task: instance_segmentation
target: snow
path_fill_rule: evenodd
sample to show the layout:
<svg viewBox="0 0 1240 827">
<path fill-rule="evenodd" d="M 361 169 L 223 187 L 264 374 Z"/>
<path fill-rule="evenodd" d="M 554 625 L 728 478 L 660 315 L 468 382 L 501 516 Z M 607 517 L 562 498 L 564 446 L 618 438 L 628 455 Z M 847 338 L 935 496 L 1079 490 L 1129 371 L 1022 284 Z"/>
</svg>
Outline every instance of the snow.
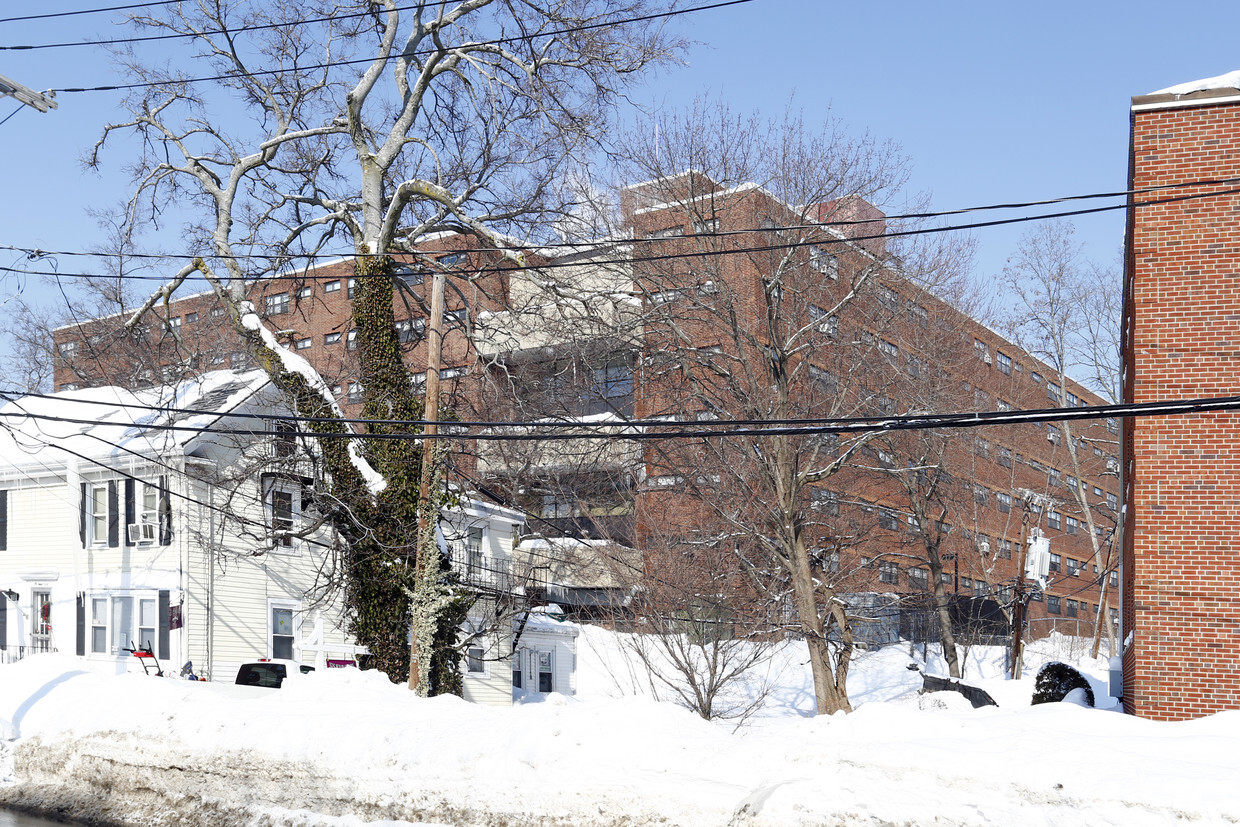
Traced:
<svg viewBox="0 0 1240 827">
<path fill-rule="evenodd" d="M 1217 76 L 1180 84 L 1156 91 L 1150 94 L 1159 95 L 1163 94 L 1181 96 L 1200 91 L 1224 89 L 1240 89 L 1240 69 Z"/>
<path fill-rule="evenodd" d="M 0 802 L 66 804 L 146 823 L 230 824 L 657 824 L 700 825 L 1085 823 L 1096 824 L 1233 823 L 1240 818 L 1240 711 L 1182 723 L 1157 723 L 1071 702 L 1029 706 L 1035 670 L 1045 660 L 1075 662 L 1087 675 L 1100 705 L 1113 703 L 1106 693 L 1106 659 L 1086 659 L 1083 641 L 1061 637 L 1033 644 L 1022 681 L 1004 680 L 1002 651 L 977 647 L 968 652 L 965 680 L 986 689 L 1000 706 L 974 709 L 955 692 L 918 696 L 922 647 L 892 646 L 858 655 L 849 682 L 855 713 L 815 717 L 803 642 L 780 643 L 745 691 L 768 690 L 766 704 L 746 723 L 707 721 L 654 695 L 626 654 L 624 637 L 592 626 L 580 626 L 577 697 L 554 694 L 507 708 L 474 706 L 452 697 L 422 699 L 373 672 L 324 670 L 284 688 L 244 701 L 205 684 L 128 674 L 104 676 L 69 655 L 38 655 L 0 669 Z M 930 670 L 943 668 L 931 649 Z"/>
</svg>

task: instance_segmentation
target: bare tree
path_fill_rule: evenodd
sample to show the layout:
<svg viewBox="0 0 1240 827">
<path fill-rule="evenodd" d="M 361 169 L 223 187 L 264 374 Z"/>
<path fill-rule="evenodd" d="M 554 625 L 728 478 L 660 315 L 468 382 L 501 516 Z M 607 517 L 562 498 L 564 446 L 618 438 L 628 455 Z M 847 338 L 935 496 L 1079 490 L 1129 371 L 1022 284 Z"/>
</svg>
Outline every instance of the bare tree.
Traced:
<svg viewBox="0 0 1240 827">
<path fill-rule="evenodd" d="M 1066 377 L 1080 377 L 1080 382 L 1112 403 L 1119 398 L 1119 310 L 1121 293 L 1118 272 L 1084 260 L 1071 223 L 1058 221 L 1038 225 L 1023 236 L 1002 277 L 1015 299 L 1008 321 L 1014 340 L 1053 369 L 1057 375 L 1048 378 L 1048 398 L 1061 408 L 1081 404 L 1075 393 L 1070 392 Z M 1116 502 L 1090 501 L 1084 479 L 1105 475 L 1118 476 L 1118 422 L 1083 424 L 1061 421 L 1048 430 L 1047 438 L 1062 447 L 1073 483 L 1052 492 L 1071 503 L 1083 521 L 1090 541 L 1093 562 L 1100 569 L 1100 591 L 1092 654 L 1097 655 L 1102 627 L 1106 627 L 1111 651 L 1115 652 L 1115 632 L 1108 614 L 1108 591 L 1111 574 L 1119 563 L 1115 554 L 1119 524 Z"/>
<path fill-rule="evenodd" d="M 723 106 L 701 105 L 630 136 L 623 149 L 625 178 L 641 182 L 622 192 L 622 215 L 633 235 L 633 283 L 643 307 L 642 415 L 708 423 L 716 418 L 783 422 L 800 418 L 894 412 L 882 391 L 890 370 L 878 367 L 888 343 L 882 335 L 909 310 L 900 291 L 938 279 L 937 257 L 911 246 L 885 245 L 881 236 L 886 224 L 879 210 L 903 183 L 907 164 L 893 145 L 849 137 L 837 122 L 811 131 L 793 114 L 776 124 L 734 115 Z M 845 684 L 853 647 L 853 623 L 841 587 L 843 566 L 832 560 L 833 543 L 816 528 L 822 517 L 812 504 L 828 493 L 823 483 L 846 468 L 868 438 L 826 439 L 820 434 L 777 433 L 655 441 L 646 449 L 644 487 L 670 503 L 680 503 L 687 542 L 728 552 L 757 597 L 788 612 L 791 627 L 807 641 L 819 713 L 851 709 Z"/>
<path fill-rule="evenodd" d="M 322 420 L 310 428 L 336 437 L 344 431 L 327 386 L 309 365 L 281 344 L 253 308 L 249 285 L 301 256 L 342 246 L 356 257 L 357 289 L 353 309 L 366 417 L 417 421 L 424 407 L 402 359 L 393 313 L 393 253 L 406 252 L 433 274 L 432 306 L 450 272 L 418 246 L 425 235 L 447 231 L 464 233 L 516 263 L 525 260 L 506 234 L 527 235 L 563 210 L 555 185 L 565 160 L 589 150 L 622 92 L 646 67 L 664 61 L 678 49 L 651 14 L 666 8 L 659 0 L 562 0 L 538 5 L 487 0 L 415 3 L 333 2 L 180 4 L 130 18 L 139 31 L 184 37 L 185 49 L 214 80 L 206 84 L 124 55 L 133 78 L 148 84 L 128 99 L 129 120 L 108 126 L 88 162 L 100 164 L 104 147 L 131 133 L 137 140 L 133 194 L 126 206 L 124 227 L 130 239 L 145 225 L 158 223 L 167 203 L 179 204 L 192 218 L 185 230 L 185 251 L 201 253 L 129 315 L 130 331 L 195 274 L 206 279 L 255 362 L 292 398 L 300 414 Z M 361 450 L 336 438 L 321 443 L 334 516 L 349 545 L 348 590 L 355 631 L 394 678 L 409 670 L 411 686 L 421 690 L 456 673 L 454 656 L 427 663 L 449 601 L 433 559 L 437 496 L 419 496 L 439 466 L 411 440 L 363 440 Z M 409 614 L 413 614 L 414 646 L 403 666 L 399 654 Z M 427 369 L 428 411 L 437 407 L 438 364 Z M 434 318 L 428 332 L 432 350 L 441 334 Z M 220 102 L 234 117 L 216 114 Z M 416 524 L 420 547 L 410 542 Z M 393 429 L 375 425 L 370 435 Z"/>
</svg>

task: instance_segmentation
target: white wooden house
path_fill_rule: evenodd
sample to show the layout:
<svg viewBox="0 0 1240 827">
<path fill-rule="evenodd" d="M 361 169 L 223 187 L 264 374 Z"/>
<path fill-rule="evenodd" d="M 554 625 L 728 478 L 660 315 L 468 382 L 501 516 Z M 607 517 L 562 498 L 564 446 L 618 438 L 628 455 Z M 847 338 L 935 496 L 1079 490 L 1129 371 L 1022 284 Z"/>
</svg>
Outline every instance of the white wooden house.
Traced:
<svg viewBox="0 0 1240 827">
<path fill-rule="evenodd" d="M 127 648 L 148 648 L 168 671 L 191 661 L 200 676 L 230 681 L 241 662 L 261 657 L 298 657 L 304 619 L 312 609 L 325 620 L 318 650 L 345 654 L 354 650 L 341 630 L 339 599 L 320 579 L 332 552 L 332 536 L 326 531 L 295 539 L 281 532 L 297 523 L 307 490 L 289 434 L 273 431 L 266 420 L 221 415 L 279 413 L 279 399 L 263 374 L 221 371 L 175 386 L 133 392 L 111 387 L 19 399 L 0 409 L 0 651 L 0 659 L 11 660 L 38 651 L 70 652 L 117 672 L 141 668 Z"/>
<path fill-rule="evenodd" d="M 335 542 L 329 529 L 293 536 L 311 515 L 313 453 L 300 444 L 293 428 L 269 417 L 287 412 L 263 372 L 218 371 L 179 385 L 136 391 L 108 387 L 21 398 L 0 407 L 0 662 L 43 651 L 73 652 L 99 668 L 133 672 L 143 668 L 127 649 L 150 649 L 168 672 L 191 662 L 198 676 L 230 682 L 242 662 L 268 656 L 315 662 L 349 658 L 358 650 L 344 633 L 339 591 L 331 580 Z M 512 550 L 522 518 L 518 512 L 462 496 L 458 505 L 443 512 L 439 535 L 462 584 L 476 593 L 477 628 L 490 616 L 486 634 L 468 638 L 469 655 L 463 662 L 467 699 L 509 705 L 514 697 L 511 620 L 519 616 L 524 589 L 512 577 Z M 575 647 L 557 648 L 563 634 L 541 635 L 536 620 L 518 643 L 518 662 L 533 664 L 523 686 L 547 686 L 538 671 L 539 651 L 555 665 L 553 691 L 574 691 Z"/>
</svg>

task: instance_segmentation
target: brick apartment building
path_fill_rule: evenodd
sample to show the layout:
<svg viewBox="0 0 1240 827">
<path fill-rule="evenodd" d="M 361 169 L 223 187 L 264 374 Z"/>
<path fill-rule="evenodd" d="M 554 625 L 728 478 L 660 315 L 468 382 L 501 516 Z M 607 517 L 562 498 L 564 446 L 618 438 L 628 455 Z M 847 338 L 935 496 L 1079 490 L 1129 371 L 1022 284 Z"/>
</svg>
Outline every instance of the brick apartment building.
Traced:
<svg viewBox="0 0 1240 827">
<path fill-rule="evenodd" d="M 726 187 L 696 173 L 624 190 L 625 243 L 548 251 L 533 278 L 474 250 L 464 238 L 438 239 L 434 255 L 465 275 L 448 294 L 445 390 L 461 419 L 618 422 L 633 416 L 697 422 L 772 416 L 756 366 L 778 349 L 791 376 L 784 413 L 790 418 L 900 415 L 908 412 L 1028 409 L 1096 404 L 1098 399 L 961 312 L 891 264 L 882 238 L 883 214 L 856 198 L 792 208 L 755 184 Z M 1091 634 L 1105 584 L 1116 586 L 1111 551 L 1117 512 L 1115 421 L 1083 425 L 1019 425 L 875 438 L 836 475 L 801 486 L 794 504 L 821 571 L 849 593 L 894 593 L 921 607 L 940 584 L 947 594 L 1009 602 L 1023 545 L 1034 527 L 1052 538 L 1051 582 L 1029 605 L 1030 634 Z M 464 444 L 454 471 L 466 485 L 480 484 L 531 514 L 527 531 L 606 538 L 647 551 L 660 547 L 673 552 L 728 533 L 710 507 L 726 501 L 751 509 L 762 492 L 747 458 L 712 452 L 722 439 Z M 111 376 L 139 384 L 178 364 L 194 369 L 248 365 L 211 294 L 199 294 L 169 303 L 163 332 L 151 326 L 117 358 L 118 339 L 96 323 L 56 331 L 58 390 Z M 320 370 L 348 415 L 360 411 L 358 371 L 350 333 L 351 263 L 342 260 L 253 286 L 253 302 L 286 342 Z M 418 269 L 408 266 L 394 292 L 397 323 L 411 370 L 424 370 L 425 284 Z M 850 440 L 817 434 L 793 437 L 793 452 L 829 462 Z M 927 546 L 937 555 L 938 583 L 928 562 Z M 822 224 L 844 220 L 843 231 Z"/>
<path fill-rule="evenodd" d="M 1240 271 L 1240 234 L 1235 223 L 1240 204 L 1233 180 L 1240 176 L 1240 72 L 1133 98 L 1131 110 L 1130 186 L 1135 191 L 1128 214 L 1124 323 L 1125 403 L 1236 395 L 1240 382 L 1237 344 L 1240 340 L 1240 299 L 1235 278 Z M 1240 495 L 1240 414 L 1224 412 L 1124 420 L 1125 522 L 1123 556 L 1124 704 L 1128 712 L 1163 721 L 1191 718 L 1240 707 L 1240 558 L 1235 551 Z M 1174 187 L 1154 192 L 1141 192 L 1152 187 Z M 1231 178 L 1233 183 L 1206 183 Z"/>
</svg>

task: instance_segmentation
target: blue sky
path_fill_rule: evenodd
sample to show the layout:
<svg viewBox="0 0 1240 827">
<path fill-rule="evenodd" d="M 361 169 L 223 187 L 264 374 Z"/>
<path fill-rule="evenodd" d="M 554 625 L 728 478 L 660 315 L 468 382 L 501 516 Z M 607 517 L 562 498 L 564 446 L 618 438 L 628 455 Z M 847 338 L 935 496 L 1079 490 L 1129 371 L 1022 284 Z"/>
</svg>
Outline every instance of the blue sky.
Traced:
<svg viewBox="0 0 1240 827">
<path fill-rule="evenodd" d="M 754 0 L 748 4 L 688 15 L 676 24 L 697 42 L 685 67 L 660 73 L 638 96 L 642 100 L 676 108 L 705 93 L 728 99 L 736 110 L 758 109 L 777 118 L 791 101 L 813 122 L 829 111 L 853 130 L 896 141 L 913 160 L 911 190 L 929 193 L 937 210 L 1125 188 L 1127 173 L 1128 108 L 1131 96 L 1240 68 L 1235 32 L 1240 29 L 1240 7 L 1219 3 L 1180 2 L 1172 15 L 1166 3 L 834 3 L 817 0 Z M 61 94 L 58 109 L 44 115 L 26 107 L 0 126 L 0 168 L 4 183 L 0 244 L 70 250 L 88 248 L 100 235 L 86 208 L 110 205 L 126 191 L 118 153 L 101 176 L 78 164 L 107 120 L 119 117 L 116 93 Z M 0 51 L 0 73 L 36 89 L 104 85 L 115 77 L 105 55 L 93 47 L 22 52 Z M 35 44 L 109 34 L 105 15 L 0 25 L 0 45 Z M 1122 239 L 1121 211 L 1076 221 L 1088 255 L 1105 262 L 1116 258 Z M 985 280 L 1002 268 L 1023 227 L 977 230 L 976 276 Z M 0 17 L 116 4 L 92 0 L 5 0 Z M 18 288 L 12 277 L 0 282 L 0 301 Z M 12 99 L 1 99 L 0 119 L 17 108 Z M 14 266 L 14 255 L 0 250 L 0 266 Z M 61 259 L 61 270 L 75 269 L 81 263 Z"/>
</svg>

